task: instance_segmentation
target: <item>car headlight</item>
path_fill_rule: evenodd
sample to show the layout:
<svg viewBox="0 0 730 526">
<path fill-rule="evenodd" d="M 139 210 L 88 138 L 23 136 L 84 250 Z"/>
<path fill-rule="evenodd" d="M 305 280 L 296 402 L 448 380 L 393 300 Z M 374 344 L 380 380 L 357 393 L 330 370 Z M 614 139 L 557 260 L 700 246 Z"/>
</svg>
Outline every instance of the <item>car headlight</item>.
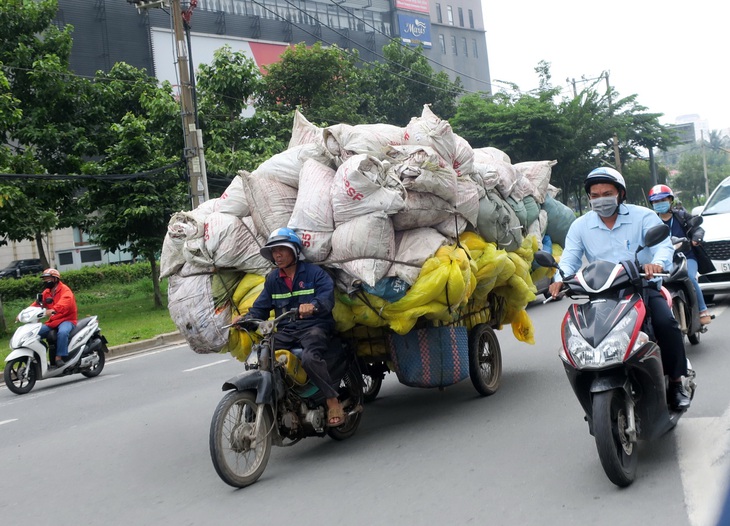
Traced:
<svg viewBox="0 0 730 526">
<path fill-rule="evenodd" d="M 631 309 L 596 347 L 590 346 L 580 333 L 577 326 L 570 319 L 565 323 L 563 329 L 563 339 L 566 343 L 567 349 L 578 369 L 592 369 L 605 367 L 614 364 L 621 363 L 630 343 L 633 331 L 638 315 L 636 309 Z"/>
</svg>

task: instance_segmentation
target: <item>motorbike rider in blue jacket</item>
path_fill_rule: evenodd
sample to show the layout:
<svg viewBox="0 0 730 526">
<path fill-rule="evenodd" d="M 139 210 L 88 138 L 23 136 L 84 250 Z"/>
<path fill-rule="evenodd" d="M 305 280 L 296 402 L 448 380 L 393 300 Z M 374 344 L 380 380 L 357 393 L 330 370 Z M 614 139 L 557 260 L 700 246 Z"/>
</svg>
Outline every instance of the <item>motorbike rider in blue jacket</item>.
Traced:
<svg viewBox="0 0 730 526">
<path fill-rule="evenodd" d="M 259 250 L 262 256 L 275 264 L 277 268 L 268 274 L 262 291 L 247 314 L 243 318 L 268 319 L 272 308 L 277 316 L 288 310 L 298 309 L 299 317 L 295 320 L 282 320 L 274 337 L 275 349 L 303 348 L 301 358 L 302 366 L 310 378 L 326 397 L 328 412 L 328 426 L 335 427 L 342 425 L 345 420 L 343 410 L 338 398 L 337 384 L 331 378 L 326 359 L 330 350 L 329 342 L 334 330 L 335 322 L 332 313 L 334 306 L 334 283 L 331 277 L 319 266 L 303 261 L 301 241 L 295 232 L 288 228 L 280 228 L 271 233 L 265 245 Z"/>
</svg>

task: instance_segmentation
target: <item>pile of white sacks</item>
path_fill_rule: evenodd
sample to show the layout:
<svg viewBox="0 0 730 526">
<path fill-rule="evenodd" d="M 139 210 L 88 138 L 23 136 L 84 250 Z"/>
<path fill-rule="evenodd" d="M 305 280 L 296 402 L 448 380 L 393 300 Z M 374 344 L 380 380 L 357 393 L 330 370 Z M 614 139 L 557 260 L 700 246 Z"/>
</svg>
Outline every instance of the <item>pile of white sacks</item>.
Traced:
<svg viewBox="0 0 730 526">
<path fill-rule="evenodd" d="M 476 229 L 484 239 L 509 252 L 519 248 L 525 235 L 533 234 L 541 242 L 551 220 L 569 225 L 573 212 L 551 198 L 550 173 L 557 161 L 538 161 L 513 164 L 505 153 L 492 147 L 474 149 L 426 106 L 405 128 L 382 124 L 352 126 L 340 124 L 324 128 L 315 127 L 297 112 L 288 149 L 268 159 L 251 173 L 241 171 L 221 197 L 209 200 L 193 211 L 176 213 L 171 218 L 161 257 L 161 278 L 169 277 L 169 308 L 174 321 L 196 352 L 216 352 L 226 344 L 229 330 L 223 329 L 237 313 L 231 311 L 231 303 L 225 299 L 244 273 L 267 274 L 273 266 L 258 254 L 271 231 L 286 225 L 302 238 L 306 260 L 334 269 L 339 289 L 350 292 L 362 284 L 373 288 L 385 278 L 397 278 L 412 286 L 423 264 L 441 245 L 452 244 L 465 229 Z M 549 199 L 551 207 L 541 206 Z"/>
</svg>

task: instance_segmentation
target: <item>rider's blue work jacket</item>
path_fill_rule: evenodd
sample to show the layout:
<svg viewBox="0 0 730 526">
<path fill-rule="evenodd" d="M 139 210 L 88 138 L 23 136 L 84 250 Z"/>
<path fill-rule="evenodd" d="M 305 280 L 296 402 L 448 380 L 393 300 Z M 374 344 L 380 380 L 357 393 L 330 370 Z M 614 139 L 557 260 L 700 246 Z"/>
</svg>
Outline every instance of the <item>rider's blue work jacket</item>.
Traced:
<svg viewBox="0 0 730 526">
<path fill-rule="evenodd" d="M 316 309 L 315 314 L 311 317 L 294 321 L 283 320 L 279 326 L 280 330 L 287 327 L 300 330 L 315 326 L 319 326 L 329 331 L 334 330 L 334 319 L 332 313 L 334 306 L 334 283 L 331 277 L 319 266 L 299 260 L 292 284 L 292 290 L 287 286 L 281 270 L 275 269 L 267 275 L 263 290 L 255 301 L 247 316 L 260 319 L 268 319 L 272 308 L 277 316 L 287 310 L 297 308 L 301 304 L 312 303 Z"/>
</svg>

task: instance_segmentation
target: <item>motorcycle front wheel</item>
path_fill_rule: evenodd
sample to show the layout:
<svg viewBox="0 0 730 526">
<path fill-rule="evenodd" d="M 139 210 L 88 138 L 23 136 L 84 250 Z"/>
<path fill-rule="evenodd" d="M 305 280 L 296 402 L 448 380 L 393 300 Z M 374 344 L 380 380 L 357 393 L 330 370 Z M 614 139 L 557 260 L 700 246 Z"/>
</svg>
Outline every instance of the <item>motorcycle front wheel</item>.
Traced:
<svg viewBox="0 0 730 526">
<path fill-rule="evenodd" d="M 4 372 L 4 380 L 6 385 L 10 391 L 16 394 L 25 394 L 31 391 L 37 380 L 37 369 L 30 358 L 26 356 L 12 360 L 5 365 Z M 27 377 L 24 376 L 27 370 Z"/>
<path fill-rule="evenodd" d="M 252 484 L 262 475 L 268 462 L 272 447 L 271 430 L 271 419 L 269 411 L 264 411 L 262 420 L 256 433 L 257 406 L 255 393 L 251 391 L 231 391 L 219 402 L 212 419 L 209 438 L 210 453 L 215 470 L 223 481 L 234 487 L 242 488 Z"/>
<path fill-rule="evenodd" d="M 327 427 L 327 433 L 332 439 L 340 441 L 349 438 L 354 435 L 361 421 L 364 398 L 362 379 L 363 375 L 351 369 L 345 376 L 340 384 L 339 395 L 339 399 L 344 400 L 343 407 L 344 413 L 348 415 L 344 424 L 338 427 Z"/>
<path fill-rule="evenodd" d="M 637 463 L 637 444 L 631 441 L 626 432 L 629 423 L 626 411 L 626 394 L 624 390 L 614 389 L 609 391 L 601 392 L 594 395 L 592 408 L 593 430 L 599 457 L 604 470 L 609 479 L 619 487 L 625 487 L 631 484 L 635 479 Z"/>
</svg>

